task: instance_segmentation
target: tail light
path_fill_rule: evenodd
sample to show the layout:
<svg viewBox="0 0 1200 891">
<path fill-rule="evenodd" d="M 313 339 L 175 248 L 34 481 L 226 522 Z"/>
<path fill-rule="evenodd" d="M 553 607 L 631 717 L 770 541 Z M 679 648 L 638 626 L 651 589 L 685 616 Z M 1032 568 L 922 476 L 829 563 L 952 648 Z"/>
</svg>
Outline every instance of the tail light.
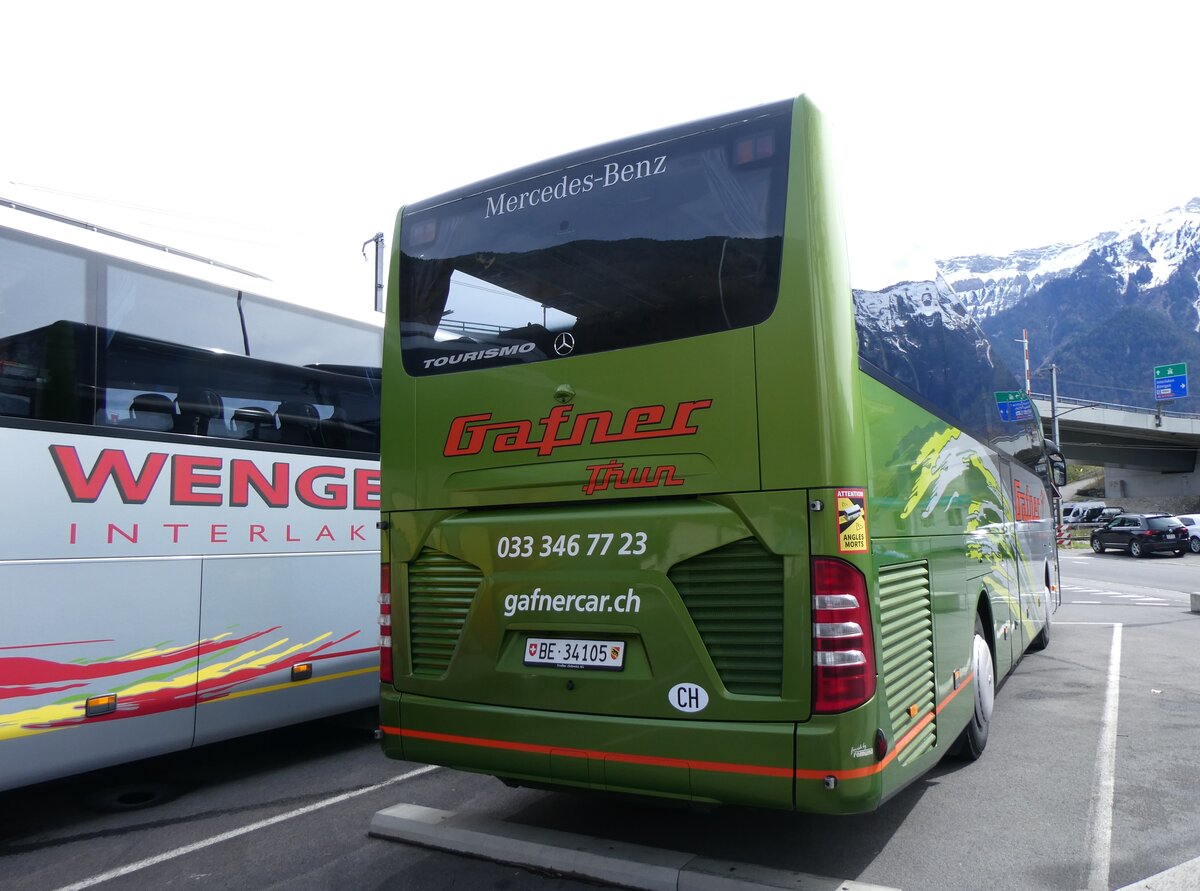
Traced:
<svg viewBox="0 0 1200 891">
<path fill-rule="evenodd" d="M 390 564 L 384 563 L 381 567 L 379 603 L 379 620 L 380 674 L 380 682 L 393 683 L 391 627 L 391 591 Z"/>
<path fill-rule="evenodd" d="M 872 626 L 865 577 L 853 565 L 830 558 L 813 558 L 812 566 L 814 694 L 813 711 L 817 713 L 836 713 L 856 708 L 874 696 L 876 680 Z"/>
</svg>

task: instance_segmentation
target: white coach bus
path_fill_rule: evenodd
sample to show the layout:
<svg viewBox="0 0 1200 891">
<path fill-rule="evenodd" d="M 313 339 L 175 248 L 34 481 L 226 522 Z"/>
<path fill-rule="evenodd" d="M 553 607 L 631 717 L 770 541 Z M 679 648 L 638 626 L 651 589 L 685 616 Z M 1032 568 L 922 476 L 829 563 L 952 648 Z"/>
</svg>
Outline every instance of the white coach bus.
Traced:
<svg viewBox="0 0 1200 891">
<path fill-rule="evenodd" d="M 262 297 L 269 283 L 259 276 L 8 200 L 0 206 L 0 717 L 0 790 L 375 704 L 377 695 L 378 453 L 381 328 Z"/>
</svg>

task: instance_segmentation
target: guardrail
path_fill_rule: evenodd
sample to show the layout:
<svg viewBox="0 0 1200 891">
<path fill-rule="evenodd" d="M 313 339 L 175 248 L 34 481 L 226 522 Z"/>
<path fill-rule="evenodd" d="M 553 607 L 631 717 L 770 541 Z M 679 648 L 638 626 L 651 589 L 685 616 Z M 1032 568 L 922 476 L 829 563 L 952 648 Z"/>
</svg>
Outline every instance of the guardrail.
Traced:
<svg viewBox="0 0 1200 891">
<path fill-rule="evenodd" d="M 1059 396 L 1057 400 L 1058 416 L 1064 415 L 1064 409 L 1087 408 L 1091 407 L 1113 409 L 1133 413 L 1174 417 L 1189 419 L 1200 419 L 1200 412 L 1171 411 L 1164 409 L 1091 400 L 1083 400 Z M 1051 398 L 1050 394 L 1036 393 L 1031 392 L 1029 398 L 1050 402 Z M 1048 416 L 1043 420 L 1049 420 Z"/>
</svg>

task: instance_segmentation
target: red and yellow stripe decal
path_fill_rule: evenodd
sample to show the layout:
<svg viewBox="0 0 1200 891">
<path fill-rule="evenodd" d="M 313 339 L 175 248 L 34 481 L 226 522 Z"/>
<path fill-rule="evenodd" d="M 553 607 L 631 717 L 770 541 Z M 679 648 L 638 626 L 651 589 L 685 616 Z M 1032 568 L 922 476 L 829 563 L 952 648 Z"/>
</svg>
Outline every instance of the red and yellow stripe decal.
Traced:
<svg viewBox="0 0 1200 891">
<path fill-rule="evenodd" d="M 297 643 L 289 639 L 280 625 L 237 637 L 228 632 L 181 646 L 161 646 L 113 656 L 100 655 L 63 662 L 22 655 L 0 654 L 0 741 L 82 726 L 186 708 L 378 671 L 376 666 L 262 687 L 250 686 L 296 663 L 377 653 L 377 647 L 348 648 L 346 644 L 361 633 L 357 630 L 335 638 L 330 631 Z M 87 718 L 84 704 L 88 691 L 119 694 L 116 712 Z M 74 641 L 3 648 L 7 651 L 113 643 L 108 641 Z M 66 694 L 49 702 L 47 695 Z"/>
</svg>

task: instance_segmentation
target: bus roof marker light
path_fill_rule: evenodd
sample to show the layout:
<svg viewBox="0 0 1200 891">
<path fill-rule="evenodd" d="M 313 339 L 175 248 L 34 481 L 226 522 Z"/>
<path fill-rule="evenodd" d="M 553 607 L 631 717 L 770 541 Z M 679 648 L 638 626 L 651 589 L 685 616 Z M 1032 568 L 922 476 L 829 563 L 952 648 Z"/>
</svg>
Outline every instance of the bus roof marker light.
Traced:
<svg viewBox="0 0 1200 891">
<path fill-rule="evenodd" d="M 775 153 L 775 134 L 771 131 L 748 135 L 736 141 L 734 145 L 734 161 L 736 165 L 740 166 L 771 158 Z"/>
<path fill-rule="evenodd" d="M 436 240 L 438 225 L 436 217 L 431 219 L 420 220 L 412 224 L 412 229 L 411 244 L 418 246 L 424 246 L 430 244 Z"/>
</svg>

